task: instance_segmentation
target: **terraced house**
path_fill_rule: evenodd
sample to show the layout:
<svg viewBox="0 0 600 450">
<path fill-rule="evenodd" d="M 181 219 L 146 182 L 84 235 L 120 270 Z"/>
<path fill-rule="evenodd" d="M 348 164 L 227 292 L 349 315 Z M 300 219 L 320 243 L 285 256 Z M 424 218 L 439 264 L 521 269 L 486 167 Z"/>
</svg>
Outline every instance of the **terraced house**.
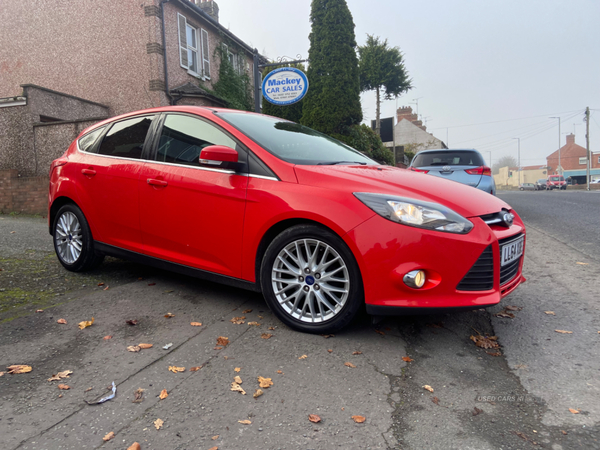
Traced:
<svg viewBox="0 0 600 450">
<path fill-rule="evenodd" d="M 10 204 L 8 190 L 13 191 L 26 178 L 46 176 L 50 162 L 62 153 L 82 129 L 101 119 L 134 110 L 171 104 L 217 106 L 227 106 L 227 101 L 211 92 L 219 78 L 220 67 L 224 58 L 230 63 L 235 74 L 248 74 L 250 90 L 252 85 L 254 49 L 219 23 L 219 10 L 216 2 L 205 0 L 148 0 L 135 2 L 131 0 L 55 0 L 51 1 L 22 0 L 4 2 L 0 11 L 2 30 L 0 34 L 0 210 L 27 210 L 23 205 Z"/>
</svg>

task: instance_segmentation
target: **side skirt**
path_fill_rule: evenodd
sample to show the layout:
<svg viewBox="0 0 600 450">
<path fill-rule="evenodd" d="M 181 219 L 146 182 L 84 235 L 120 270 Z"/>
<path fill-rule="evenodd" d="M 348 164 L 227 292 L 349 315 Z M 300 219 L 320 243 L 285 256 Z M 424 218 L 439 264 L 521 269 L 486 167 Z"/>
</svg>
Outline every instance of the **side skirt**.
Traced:
<svg viewBox="0 0 600 450">
<path fill-rule="evenodd" d="M 248 290 L 256 292 L 261 292 L 260 286 L 256 283 L 240 279 L 218 274 L 195 268 L 163 260 L 120 248 L 100 242 L 94 240 L 94 246 L 96 253 L 124 259 L 143 264 L 193 277 Z"/>
</svg>

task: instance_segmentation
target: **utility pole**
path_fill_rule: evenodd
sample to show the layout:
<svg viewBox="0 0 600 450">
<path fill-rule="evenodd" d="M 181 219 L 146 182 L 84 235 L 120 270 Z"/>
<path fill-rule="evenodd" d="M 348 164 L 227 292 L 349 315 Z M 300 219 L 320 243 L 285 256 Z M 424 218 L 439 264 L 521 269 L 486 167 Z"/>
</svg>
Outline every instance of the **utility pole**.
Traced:
<svg viewBox="0 0 600 450">
<path fill-rule="evenodd" d="M 587 190 L 590 191 L 590 176 L 591 158 L 589 140 L 589 124 L 590 114 L 589 107 L 586 107 L 585 117 L 586 123 L 586 139 L 587 161 L 586 173 L 587 183 Z"/>
<path fill-rule="evenodd" d="M 558 131 L 558 174 L 562 176 L 561 156 L 560 150 L 561 148 L 561 118 L 559 117 L 549 117 L 552 119 L 558 119 L 559 126 Z"/>
<path fill-rule="evenodd" d="M 517 139 L 518 141 L 518 169 L 517 167 L 518 175 L 518 183 L 520 186 L 521 182 L 521 175 L 520 156 L 520 138 L 511 138 L 513 139 Z"/>
</svg>

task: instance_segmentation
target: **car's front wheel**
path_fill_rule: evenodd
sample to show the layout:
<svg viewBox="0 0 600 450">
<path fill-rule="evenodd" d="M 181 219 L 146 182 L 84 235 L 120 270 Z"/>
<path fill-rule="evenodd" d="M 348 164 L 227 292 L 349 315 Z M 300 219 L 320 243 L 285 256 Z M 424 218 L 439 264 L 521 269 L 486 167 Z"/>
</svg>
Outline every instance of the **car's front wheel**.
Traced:
<svg viewBox="0 0 600 450">
<path fill-rule="evenodd" d="M 55 251 L 61 264 L 69 271 L 77 272 L 89 270 L 99 265 L 103 261 L 104 256 L 95 254 L 92 235 L 86 219 L 80 208 L 73 204 L 68 204 L 61 207 L 57 213 L 53 225 L 53 238 Z"/>
<path fill-rule="evenodd" d="M 361 275 L 354 257 L 344 241 L 329 230 L 313 225 L 297 225 L 284 231 L 273 240 L 267 249 L 261 265 L 261 285 L 263 294 L 270 308 L 279 319 L 290 327 L 303 332 L 322 334 L 334 332 L 349 324 L 356 315 L 363 302 L 363 292 Z"/>
</svg>

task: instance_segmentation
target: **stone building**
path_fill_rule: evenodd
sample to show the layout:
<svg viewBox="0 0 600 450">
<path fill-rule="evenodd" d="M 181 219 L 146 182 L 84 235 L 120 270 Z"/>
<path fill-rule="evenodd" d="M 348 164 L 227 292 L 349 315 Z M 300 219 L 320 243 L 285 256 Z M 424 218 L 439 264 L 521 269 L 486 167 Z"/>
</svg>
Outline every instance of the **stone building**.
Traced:
<svg viewBox="0 0 600 450">
<path fill-rule="evenodd" d="M 62 154 L 82 129 L 101 119 L 135 110 L 172 104 L 208 106 L 225 106 L 225 102 L 209 92 L 218 80 L 221 57 L 226 57 L 239 74 L 247 73 L 252 85 L 254 50 L 220 23 L 217 3 L 209 0 L 143 0 L 137 3 L 125 0 L 56 0 L 50 1 L 21 0 L 1 2 L 2 30 L 0 37 L 0 170 L 16 170 L 19 177 L 47 176 L 50 161 Z"/>
</svg>

